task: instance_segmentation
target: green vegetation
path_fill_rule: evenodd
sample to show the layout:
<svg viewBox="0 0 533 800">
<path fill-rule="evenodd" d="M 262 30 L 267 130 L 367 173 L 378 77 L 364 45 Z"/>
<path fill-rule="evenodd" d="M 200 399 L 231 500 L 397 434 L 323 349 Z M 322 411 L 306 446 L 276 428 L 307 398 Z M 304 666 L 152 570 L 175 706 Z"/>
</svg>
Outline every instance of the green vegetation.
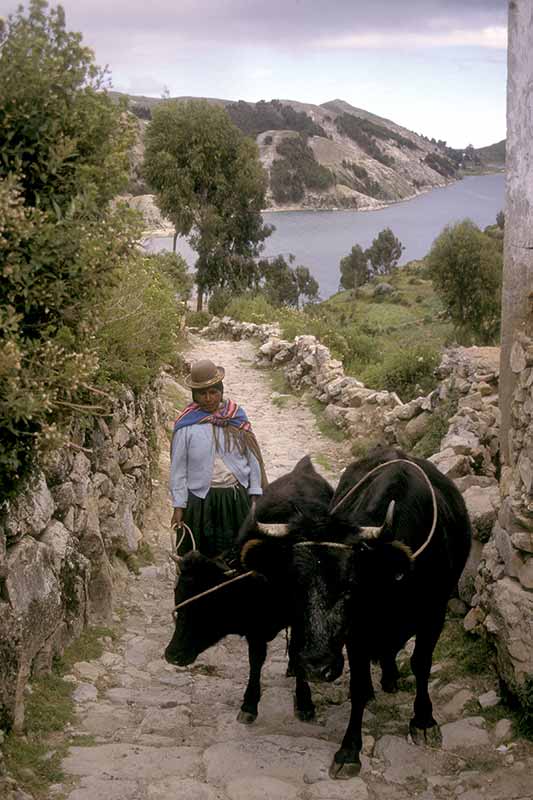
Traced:
<svg viewBox="0 0 533 800">
<path fill-rule="evenodd" d="M 308 396 L 307 401 L 308 406 L 315 416 L 318 429 L 323 435 L 332 440 L 338 442 L 344 441 L 345 435 L 343 431 L 334 424 L 325 418 L 324 413 L 324 405 L 316 398 Z"/>
<path fill-rule="evenodd" d="M 374 239 L 370 247 L 365 251 L 358 245 L 353 246 L 350 253 L 340 260 L 340 287 L 346 289 L 355 289 L 365 284 L 370 277 L 389 275 L 397 265 L 404 247 L 389 227 L 385 228 Z"/>
<path fill-rule="evenodd" d="M 277 308 L 285 306 L 299 308 L 301 302 L 313 303 L 317 301 L 319 286 L 306 267 L 298 266 L 294 268 L 281 255 L 271 260 L 265 259 L 258 262 L 257 267 L 258 274 L 256 288 L 262 291 L 270 304 Z M 293 257 L 289 256 L 289 262 L 293 262 Z"/>
<path fill-rule="evenodd" d="M 290 130 L 310 136 L 326 136 L 325 131 L 311 119 L 309 115 L 302 111 L 297 111 L 290 106 L 284 105 L 277 100 L 268 101 L 260 101 L 254 104 L 241 101 L 229 104 L 226 108 L 232 121 L 245 135 L 254 137 L 263 132 L 269 130 Z"/>
<path fill-rule="evenodd" d="M 424 161 L 429 167 L 445 177 L 454 177 L 457 171 L 457 167 L 451 159 L 446 156 L 435 153 L 429 153 L 425 156 Z"/>
<path fill-rule="evenodd" d="M 416 345 L 409 349 L 399 347 L 388 352 L 381 363 L 367 367 L 364 373 L 366 384 L 397 393 L 404 402 L 412 399 L 417 396 L 426 394 L 434 388 L 435 382 L 434 372 L 440 361 L 440 352 L 433 347 L 425 345 Z"/>
<path fill-rule="evenodd" d="M 412 453 L 418 457 L 427 458 L 440 450 L 440 443 L 448 431 L 450 418 L 455 414 L 457 409 L 458 398 L 455 394 L 450 394 L 449 398 L 443 402 L 434 410 L 429 419 L 427 431 L 424 434 L 412 449 Z"/>
<path fill-rule="evenodd" d="M 110 291 L 101 311 L 96 345 L 100 366 L 98 374 L 99 383 L 124 383 L 138 392 L 143 390 L 156 376 L 162 363 L 176 366 L 181 318 L 184 313 L 184 306 L 177 305 L 176 296 L 185 301 L 189 291 L 189 282 L 185 262 L 174 254 L 169 253 L 161 255 L 143 256 L 139 254 L 122 263 L 119 268 L 117 281 Z"/>
<path fill-rule="evenodd" d="M 354 289 L 367 283 L 369 275 L 368 260 L 367 253 L 358 245 L 354 245 L 349 254 L 340 260 L 340 271 L 341 275 L 340 282 L 340 288 L 347 290 Z"/>
<path fill-rule="evenodd" d="M 270 179 L 273 196 L 276 203 L 281 203 L 297 202 L 302 199 L 306 188 L 321 191 L 325 190 L 335 183 L 335 178 L 332 172 L 318 163 L 304 136 L 285 138 L 277 147 L 277 152 L 282 158 L 275 160 L 272 165 Z"/>
<path fill-rule="evenodd" d="M 385 127 L 348 113 L 337 116 L 335 123 L 340 133 L 347 136 L 357 143 L 368 155 L 388 167 L 394 165 L 394 159 L 384 153 L 376 143 L 375 139 L 388 140 L 393 140 L 412 149 L 419 149 L 415 143 L 397 134 Z"/>
<path fill-rule="evenodd" d="M 256 143 L 241 134 L 224 109 L 205 102 L 179 102 L 168 100 L 153 108 L 152 118 L 145 135 L 144 176 L 156 195 L 156 201 L 161 211 L 175 226 L 174 248 L 177 235 L 184 235 L 198 255 L 195 280 L 198 290 L 198 311 L 202 308 L 203 293 L 219 286 L 242 290 L 248 287 L 253 276 L 254 259 L 260 252 L 261 244 L 272 230 L 262 222 L 261 210 L 265 205 L 266 175 L 260 162 Z"/>
<path fill-rule="evenodd" d="M 460 675 L 475 675 L 480 676 L 492 674 L 494 660 L 493 653 L 486 639 L 466 632 L 460 619 L 453 618 L 447 620 L 434 652 L 434 662 L 444 662 L 453 660 L 452 672 L 449 677 Z M 447 679 L 442 672 L 438 674 L 443 680 Z"/>
<path fill-rule="evenodd" d="M 308 306 L 302 311 L 285 307 L 274 307 L 263 294 L 243 295 L 232 300 L 224 312 L 234 319 L 262 324 L 277 321 L 280 325 L 283 338 L 292 341 L 295 336 L 307 334 L 314 335 L 331 350 L 333 357 L 342 360 L 346 373 L 355 376 L 371 388 L 380 389 L 390 386 L 404 401 L 419 393 L 433 388 L 435 381 L 433 374 L 442 346 L 451 340 L 452 329 L 450 323 L 442 320 L 443 309 L 427 276 L 423 262 L 414 262 L 396 270 L 387 278 L 394 289 L 392 296 L 374 297 L 375 280 L 353 291 L 342 292 L 321 303 Z"/>
<path fill-rule="evenodd" d="M 60 441 L 60 431 L 68 422 L 71 413 L 101 412 L 102 395 L 92 384 L 99 364 L 94 341 L 102 301 L 112 290 L 121 264 L 132 256 L 139 232 L 135 216 L 119 205 L 112 207 L 111 200 L 126 182 L 131 131 L 127 116 L 112 102 L 103 88 L 106 75 L 94 65 L 91 51 L 82 45 L 80 34 L 67 32 L 62 7 L 48 11 L 44 0 L 31 0 L 26 16 L 22 7 L 9 18 L 0 35 L 0 83 L 3 92 L 0 107 L 0 216 L 3 222 L 0 246 L 0 482 L 4 498 L 11 494 L 43 450 Z"/>
<path fill-rule="evenodd" d="M 52 673 L 33 680 L 26 702 L 25 731 L 24 735 L 11 733 L 6 737 L 3 748 L 7 769 L 21 787 L 40 800 L 48 797 L 48 785 L 62 781 L 61 760 L 65 756 L 68 745 L 61 735 L 67 725 L 75 720 L 75 710 L 72 698 L 73 684 L 65 680 L 63 676 L 70 671 L 76 662 L 96 659 L 103 653 L 102 636 L 114 637 L 114 633 L 108 628 L 91 628 L 85 630 L 81 637 L 68 648 L 62 658 L 55 663 Z M 83 744 L 78 739 L 77 744 Z"/>
<path fill-rule="evenodd" d="M 471 220 L 465 220 L 452 226 L 447 226 L 435 241 L 427 257 L 428 272 L 453 324 L 458 340 L 464 344 L 491 344 L 498 339 L 500 323 L 500 304 L 502 268 L 501 240 L 482 232 Z"/>
</svg>

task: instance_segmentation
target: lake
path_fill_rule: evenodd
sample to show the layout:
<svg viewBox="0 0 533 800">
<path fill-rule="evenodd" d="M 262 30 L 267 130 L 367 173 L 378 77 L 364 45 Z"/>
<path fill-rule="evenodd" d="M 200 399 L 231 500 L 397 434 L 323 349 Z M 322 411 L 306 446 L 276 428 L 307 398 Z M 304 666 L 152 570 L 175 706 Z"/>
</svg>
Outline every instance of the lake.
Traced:
<svg viewBox="0 0 533 800">
<path fill-rule="evenodd" d="M 366 249 L 383 228 L 390 227 L 405 247 L 399 264 L 423 257 L 429 250 L 434 240 L 446 225 L 454 223 L 468 217 L 482 228 L 495 222 L 496 214 L 504 208 L 505 184 L 504 174 L 467 177 L 447 187 L 439 188 L 405 201 L 374 211 L 328 211 L 264 212 L 265 222 L 274 225 L 276 229 L 266 241 L 263 255 L 269 256 L 294 254 L 295 258 L 294 266 L 300 264 L 307 267 L 319 283 L 321 297 L 325 299 L 338 291 L 340 273 L 339 266 L 340 259 L 349 253 L 353 245 L 357 244 Z M 156 237 L 147 241 L 147 248 L 152 251 L 172 248 L 171 237 Z M 177 249 L 192 267 L 196 255 L 183 239 L 178 241 Z"/>
</svg>

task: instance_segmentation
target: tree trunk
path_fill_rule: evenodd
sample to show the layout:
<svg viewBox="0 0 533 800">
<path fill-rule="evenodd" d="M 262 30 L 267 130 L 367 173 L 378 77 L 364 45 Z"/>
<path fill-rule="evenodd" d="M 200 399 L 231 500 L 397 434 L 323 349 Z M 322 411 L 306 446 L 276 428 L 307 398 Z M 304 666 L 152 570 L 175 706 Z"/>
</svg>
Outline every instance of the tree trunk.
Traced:
<svg viewBox="0 0 533 800">
<path fill-rule="evenodd" d="M 199 287 L 198 286 L 197 293 L 197 311 L 202 311 L 203 309 L 203 291 L 204 290 Z"/>
<path fill-rule="evenodd" d="M 531 120 L 533 116 L 533 6 L 530 0 L 511 0 L 509 7 L 509 28 L 506 169 L 506 202 L 504 248 L 504 270 L 502 292 L 502 339 L 500 373 L 501 443 L 503 464 L 510 465 L 509 433 L 511 426 L 511 400 L 519 374 L 511 369 L 511 353 L 517 334 L 524 330 L 530 336 L 533 332 L 533 141 L 531 134 Z"/>
<path fill-rule="evenodd" d="M 178 235 L 177 229 L 174 233 L 173 240 L 173 245 L 172 252 L 175 253 L 176 251 L 176 246 Z"/>
</svg>

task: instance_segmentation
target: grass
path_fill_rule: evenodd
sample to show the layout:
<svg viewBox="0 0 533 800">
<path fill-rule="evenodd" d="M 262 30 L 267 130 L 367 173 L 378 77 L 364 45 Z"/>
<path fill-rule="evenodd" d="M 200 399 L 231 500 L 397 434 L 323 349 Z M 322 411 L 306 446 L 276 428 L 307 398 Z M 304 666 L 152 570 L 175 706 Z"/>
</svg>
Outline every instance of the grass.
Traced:
<svg viewBox="0 0 533 800">
<path fill-rule="evenodd" d="M 333 465 L 330 459 L 323 453 L 313 454 L 313 461 L 318 464 L 327 471 L 331 472 L 335 471 Z"/>
<path fill-rule="evenodd" d="M 332 423 L 327 420 L 324 415 L 324 407 L 322 403 L 315 398 L 309 396 L 306 398 L 309 409 L 313 412 L 319 431 L 325 436 L 335 442 L 341 442 L 345 440 L 345 435 L 342 430 L 338 428 Z"/>
<path fill-rule="evenodd" d="M 25 718 L 25 734 L 11 732 L 6 738 L 2 747 L 8 771 L 23 790 L 31 793 L 36 800 L 44 800 L 48 795 L 48 788 L 51 784 L 60 782 L 65 779 L 60 766 L 70 743 L 65 740 L 63 734 L 67 725 L 75 721 L 75 707 L 72 697 L 74 685 L 63 678 L 70 671 L 76 662 L 94 660 L 103 653 L 102 637 L 115 638 L 116 634 L 109 628 L 97 627 L 86 629 L 81 636 L 66 649 L 64 655 L 54 663 L 53 671 L 49 674 L 40 676 L 31 682 L 26 703 Z"/>
<path fill-rule="evenodd" d="M 492 666 L 493 662 L 493 653 L 487 642 L 481 637 L 474 636 L 465 632 L 461 620 L 450 619 L 446 622 L 434 652 L 434 662 L 453 662 L 451 669 L 453 674 L 449 675 L 446 668 L 439 673 L 439 679 L 444 680 L 460 675 L 469 676 L 479 676 L 495 674 Z"/>
</svg>

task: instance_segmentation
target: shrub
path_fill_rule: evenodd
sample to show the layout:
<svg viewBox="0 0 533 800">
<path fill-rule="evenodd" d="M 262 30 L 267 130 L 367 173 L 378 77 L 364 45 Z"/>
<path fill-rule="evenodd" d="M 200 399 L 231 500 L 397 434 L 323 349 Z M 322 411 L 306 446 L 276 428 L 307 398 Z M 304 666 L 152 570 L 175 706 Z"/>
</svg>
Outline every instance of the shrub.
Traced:
<svg viewBox="0 0 533 800">
<path fill-rule="evenodd" d="M 256 294 L 244 294 L 234 299 L 229 305 L 227 309 L 227 314 L 232 318 L 239 321 L 245 321 L 260 324 L 271 323 L 277 319 L 277 310 L 271 305 L 263 294 L 258 293 Z"/>
<path fill-rule="evenodd" d="M 186 321 L 187 327 L 202 328 L 208 325 L 211 319 L 211 314 L 206 311 L 192 311 L 187 314 Z"/>
<path fill-rule="evenodd" d="M 423 345 L 419 345 L 411 349 L 397 349 L 387 353 L 380 364 L 373 365 L 365 369 L 361 379 L 371 388 L 382 389 L 397 392 L 403 401 L 407 401 L 419 395 L 428 393 L 434 386 L 435 382 L 434 372 L 439 362 L 439 352 L 433 348 Z"/>
<path fill-rule="evenodd" d="M 101 320 L 97 335 L 97 350 L 100 358 L 99 383 L 123 383 L 141 392 L 157 374 L 163 363 L 174 363 L 178 347 L 180 324 L 184 311 L 179 309 L 174 296 L 174 285 L 167 272 L 161 269 L 161 260 L 152 256 L 144 257 L 140 255 L 122 264 L 119 279 L 101 311 Z"/>
<path fill-rule="evenodd" d="M 111 208 L 110 201 L 127 182 L 128 150 L 133 138 L 132 117 L 113 104 L 103 87 L 105 74 L 93 64 L 91 51 L 81 44 L 81 35 L 67 31 L 61 6 L 48 12 L 43 0 L 31 0 L 26 17 L 21 6 L 0 33 L 0 84 L 3 90 L 0 111 L 0 217 L 2 224 L 0 239 L 0 468 L 0 483 L 4 498 L 15 491 L 19 480 L 29 471 L 38 452 L 59 441 L 58 431 L 71 413 L 94 410 L 94 387 L 89 387 L 98 364 L 93 342 L 97 303 L 111 291 L 119 265 L 132 254 L 139 231 L 131 213 L 121 206 Z"/>
<path fill-rule="evenodd" d="M 452 226 L 447 226 L 434 242 L 426 260 L 435 289 L 452 321 L 459 340 L 464 344 L 471 344 L 472 340 L 479 344 L 489 344 L 495 341 L 499 333 L 502 260 L 499 243 L 485 234 L 469 219 Z"/>
<path fill-rule="evenodd" d="M 214 289 L 209 298 L 208 303 L 208 307 L 209 313 L 215 316 L 222 316 L 226 314 L 226 310 L 232 299 L 233 299 L 236 293 L 227 287 L 219 287 Z"/>
</svg>

